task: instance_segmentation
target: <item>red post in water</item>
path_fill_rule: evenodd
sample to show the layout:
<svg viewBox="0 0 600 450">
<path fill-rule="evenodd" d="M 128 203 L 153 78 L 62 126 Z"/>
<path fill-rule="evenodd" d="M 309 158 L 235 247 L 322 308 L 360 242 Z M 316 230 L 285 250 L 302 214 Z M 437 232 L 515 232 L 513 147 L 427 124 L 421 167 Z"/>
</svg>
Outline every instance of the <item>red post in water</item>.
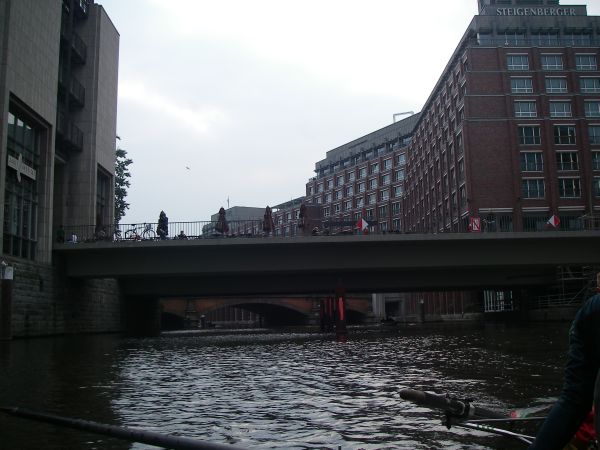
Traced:
<svg viewBox="0 0 600 450">
<path fill-rule="evenodd" d="M 345 290 L 342 288 L 337 288 L 336 291 L 337 320 L 336 323 L 336 332 L 339 336 L 339 334 L 346 334 L 347 331 L 346 326 L 345 298 Z"/>
</svg>

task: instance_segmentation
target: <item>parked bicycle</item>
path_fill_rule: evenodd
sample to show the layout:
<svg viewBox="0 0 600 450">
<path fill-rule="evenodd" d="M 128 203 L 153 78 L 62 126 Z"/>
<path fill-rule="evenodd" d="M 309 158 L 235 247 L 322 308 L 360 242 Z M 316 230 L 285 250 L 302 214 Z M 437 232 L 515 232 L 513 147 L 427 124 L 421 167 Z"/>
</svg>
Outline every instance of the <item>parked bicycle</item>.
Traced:
<svg viewBox="0 0 600 450">
<path fill-rule="evenodd" d="M 153 229 L 152 224 L 148 223 L 137 225 L 139 224 L 133 224 L 132 227 L 124 232 L 124 240 L 131 240 L 135 241 L 148 240 L 156 240 L 156 233 Z"/>
</svg>

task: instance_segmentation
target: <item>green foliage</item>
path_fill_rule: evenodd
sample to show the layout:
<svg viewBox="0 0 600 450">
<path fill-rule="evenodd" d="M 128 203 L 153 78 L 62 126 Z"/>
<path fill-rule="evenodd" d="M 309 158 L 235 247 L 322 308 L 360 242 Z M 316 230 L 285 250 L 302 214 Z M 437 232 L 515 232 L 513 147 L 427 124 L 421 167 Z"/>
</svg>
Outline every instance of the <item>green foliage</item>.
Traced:
<svg viewBox="0 0 600 450">
<path fill-rule="evenodd" d="M 132 159 L 127 158 L 127 151 L 123 149 L 117 148 L 116 151 L 115 176 L 115 224 L 119 224 L 120 221 L 125 214 L 126 210 L 129 209 L 129 204 L 125 200 L 127 193 L 127 189 L 130 185 L 129 179 L 131 175 L 128 167 L 133 163 Z"/>
</svg>

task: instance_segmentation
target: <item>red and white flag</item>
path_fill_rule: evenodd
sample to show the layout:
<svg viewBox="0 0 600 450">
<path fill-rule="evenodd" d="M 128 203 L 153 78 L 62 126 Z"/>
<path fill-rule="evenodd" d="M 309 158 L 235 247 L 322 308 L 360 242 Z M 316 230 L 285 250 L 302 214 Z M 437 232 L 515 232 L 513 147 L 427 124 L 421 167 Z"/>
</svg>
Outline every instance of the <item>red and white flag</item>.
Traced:
<svg viewBox="0 0 600 450">
<path fill-rule="evenodd" d="M 552 215 L 547 222 L 547 223 L 557 229 L 560 224 L 560 220 L 558 216 L 556 215 Z"/>
<path fill-rule="evenodd" d="M 356 227 L 362 231 L 368 229 L 369 225 L 367 221 L 361 218 L 358 222 Z"/>
</svg>

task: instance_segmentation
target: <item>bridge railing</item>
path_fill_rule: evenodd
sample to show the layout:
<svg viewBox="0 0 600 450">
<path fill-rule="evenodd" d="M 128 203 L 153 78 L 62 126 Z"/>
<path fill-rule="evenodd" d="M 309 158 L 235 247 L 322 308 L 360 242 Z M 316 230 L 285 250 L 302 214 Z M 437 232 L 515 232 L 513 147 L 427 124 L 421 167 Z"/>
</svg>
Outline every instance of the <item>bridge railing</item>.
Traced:
<svg viewBox="0 0 600 450">
<path fill-rule="evenodd" d="M 400 234 L 402 230 L 382 230 L 374 220 L 365 231 L 359 229 L 353 221 L 339 221 L 325 219 L 317 221 L 312 221 L 310 227 L 302 229 L 300 220 L 282 221 L 275 225 L 275 229 L 266 231 L 262 220 L 233 220 L 223 224 L 217 221 L 169 222 L 167 235 L 159 236 L 158 222 L 147 222 L 101 226 L 89 225 L 71 226 L 60 229 L 56 232 L 56 241 L 60 243 L 65 242 L 130 241 L 142 241 L 168 239 L 207 239 L 223 237 L 234 237 L 251 238 L 273 236 L 289 237 L 300 236 L 313 236 L 351 234 Z M 546 230 L 557 231 L 573 231 L 600 230 L 600 216 L 582 216 L 576 219 L 576 226 L 567 226 L 556 228 L 551 227 L 535 230 L 531 229 L 530 232 L 541 232 Z M 411 234 L 419 234 L 417 231 Z"/>
</svg>

